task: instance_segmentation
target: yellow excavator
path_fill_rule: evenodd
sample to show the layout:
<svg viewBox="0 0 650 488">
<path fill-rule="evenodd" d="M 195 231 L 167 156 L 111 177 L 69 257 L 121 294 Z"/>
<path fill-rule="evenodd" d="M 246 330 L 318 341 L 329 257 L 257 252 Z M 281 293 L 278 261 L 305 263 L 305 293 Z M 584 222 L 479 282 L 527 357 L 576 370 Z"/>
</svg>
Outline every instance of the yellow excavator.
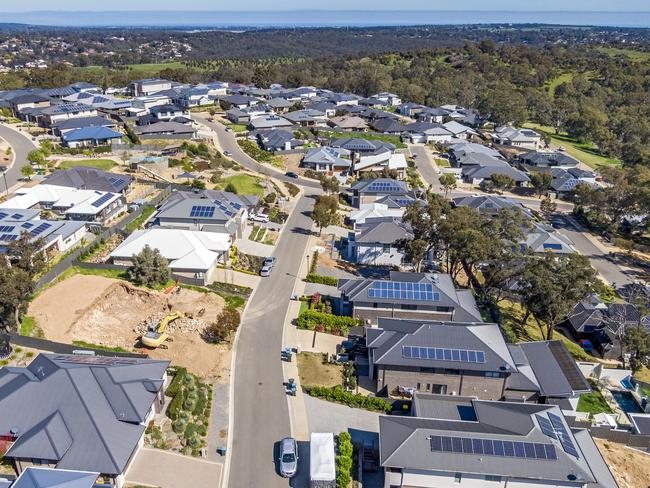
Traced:
<svg viewBox="0 0 650 488">
<path fill-rule="evenodd" d="M 141 338 L 141 342 L 143 346 L 154 349 L 156 348 L 167 349 L 168 347 L 165 342 L 171 339 L 166 331 L 168 325 L 176 320 L 185 316 L 182 312 L 177 311 L 166 316 L 159 323 L 153 323 L 148 325 L 148 330 Z"/>
</svg>

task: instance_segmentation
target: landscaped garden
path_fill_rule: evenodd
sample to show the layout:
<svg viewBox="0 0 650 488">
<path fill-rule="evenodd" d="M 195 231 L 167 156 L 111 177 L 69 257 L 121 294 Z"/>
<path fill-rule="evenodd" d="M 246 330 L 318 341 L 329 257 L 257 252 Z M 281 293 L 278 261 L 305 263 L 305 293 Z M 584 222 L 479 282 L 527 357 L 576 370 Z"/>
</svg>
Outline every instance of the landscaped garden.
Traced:
<svg viewBox="0 0 650 488">
<path fill-rule="evenodd" d="M 586 412 L 592 415 L 600 413 L 612 413 L 612 410 L 601 393 L 595 388 L 591 393 L 585 393 L 580 396 L 577 408 L 577 412 Z"/>
</svg>

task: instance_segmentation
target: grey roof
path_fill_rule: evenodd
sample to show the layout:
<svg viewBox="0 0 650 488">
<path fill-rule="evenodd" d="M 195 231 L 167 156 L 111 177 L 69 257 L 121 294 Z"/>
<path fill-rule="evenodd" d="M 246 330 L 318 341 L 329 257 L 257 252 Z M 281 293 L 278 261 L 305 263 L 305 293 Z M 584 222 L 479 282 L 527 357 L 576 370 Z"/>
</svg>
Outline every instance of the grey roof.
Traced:
<svg viewBox="0 0 650 488">
<path fill-rule="evenodd" d="M 23 211 L 25 218 L 18 217 L 18 212 L 9 214 L 9 218 L 14 220 L 4 220 L 0 217 L 0 225 L 3 229 L 0 233 L 0 251 L 4 251 L 8 244 L 18 239 L 23 233 L 27 233 L 30 237 L 30 242 L 40 241 L 42 244 L 42 248 L 47 248 L 49 244 L 56 240 L 60 237 L 64 240 L 86 226 L 86 223 L 82 221 L 62 220 L 38 220 L 31 216 L 30 213 Z M 0 208 L 0 216 L 4 215 L 8 209 Z M 37 234 L 33 232 L 40 228 Z"/>
<path fill-rule="evenodd" d="M 397 120 L 390 118 L 380 118 L 372 122 L 371 126 L 376 130 L 380 132 L 389 133 L 401 133 L 405 131 L 405 126 Z"/>
<path fill-rule="evenodd" d="M 519 156 L 519 160 L 523 163 L 535 167 L 571 166 L 578 166 L 578 161 L 564 152 L 544 152 L 534 151 Z"/>
<path fill-rule="evenodd" d="M 135 128 L 135 132 L 140 135 L 163 134 L 181 134 L 185 135 L 189 134 L 193 134 L 197 131 L 190 126 L 181 123 L 161 121 L 159 122 L 143 126 L 139 126 Z"/>
<path fill-rule="evenodd" d="M 587 484 L 587 488 L 619 488 L 617 483 L 599 449 L 587 429 L 574 429 L 571 430 L 575 440 L 577 441 L 578 446 L 588 461 L 590 469 L 597 482 Z"/>
<path fill-rule="evenodd" d="M 111 173 L 90 167 L 78 166 L 65 170 L 58 170 L 44 179 L 43 183 L 56 186 L 71 187 L 79 189 L 89 189 L 102 191 L 119 193 L 130 186 L 133 180 L 131 176 L 127 175 Z"/>
<path fill-rule="evenodd" d="M 78 471 L 36 467 L 30 465 L 21 474 L 12 486 L 12 488 L 93 488 L 100 473 L 94 472 Z"/>
<path fill-rule="evenodd" d="M 74 113 L 95 110 L 92 106 L 78 103 L 63 103 L 65 104 L 54 105 L 43 109 L 42 113 L 49 115 L 53 115 Z"/>
<path fill-rule="evenodd" d="M 304 141 L 300 139 L 297 139 L 291 131 L 282 129 L 272 129 L 268 130 L 257 131 L 257 138 L 259 142 L 265 149 L 270 150 L 284 149 L 287 142 L 290 142 L 292 148 L 304 145 Z"/>
<path fill-rule="evenodd" d="M 224 224 L 240 213 L 242 207 L 239 203 L 228 200 L 224 201 L 216 200 L 208 200 L 199 197 L 167 200 L 155 215 L 154 220 L 175 221 L 200 221 L 206 223 L 219 224 Z M 192 211 L 194 207 L 208 207 L 212 209 L 212 216 L 200 215 L 192 216 Z"/>
<path fill-rule="evenodd" d="M 412 416 L 424 418 L 444 418 L 452 420 L 464 420 L 477 421 L 472 403 L 473 397 L 463 397 L 452 395 L 443 395 L 420 392 L 416 390 L 413 395 L 412 400 Z"/>
<path fill-rule="evenodd" d="M 40 215 L 41 209 L 22 209 L 0 208 L 0 220 L 6 223 L 15 222 L 22 222 L 32 220 L 36 218 Z"/>
<path fill-rule="evenodd" d="M 423 206 L 427 205 L 423 200 L 417 199 L 409 195 L 403 195 L 387 195 L 380 198 L 374 202 L 386 205 L 390 209 L 400 208 L 404 208 L 410 205 L 417 204 Z"/>
<path fill-rule="evenodd" d="M 538 391 L 540 396 L 553 397 L 572 397 L 579 393 L 591 391 L 591 387 L 561 340 L 553 341 L 525 342 L 508 345 L 517 365 L 518 373 L 514 373 L 508 380 L 507 389 L 511 390 Z M 533 384 L 537 388 L 530 388 Z"/>
<path fill-rule="evenodd" d="M 603 308 L 596 305 L 590 302 L 583 301 L 578 303 L 574 308 L 567 320 L 575 332 L 582 333 L 588 333 L 603 327 L 604 315 Z"/>
<path fill-rule="evenodd" d="M 307 122 L 313 122 L 318 120 L 322 120 L 325 116 L 324 112 L 315 109 L 309 108 L 299 110 L 290 112 L 283 114 L 285 118 L 294 123 Z"/>
<path fill-rule="evenodd" d="M 590 449 L 583 450 L 582 442 L 577 442 L 557 406 L 520 403 L 472 400 L 476 420 L 457 420 L 451 408 L 452 418 L 446 417 L 443 412 L 436 418 L 389 416 L 380 416 L 380 461 L 382 466 L 434 472 L 490 475 L 567 483 L 571 486 L 570 480 L 575 476 L 582 481 L 574 481 L 573 486 L 599 482 L 602 473 Z M 515 458 L 486 455 L 480 456 L 450 452 L 435 452 L 431 449 L 430 439 L 433 435 L 475 439 L 483 439 L 550 444 L 554 446 L 557 459 Z M 578 458 L 564 451 L 559 441 L 548 436 L 542 431 L 537 420 L 538 415 L 544 417 L 551 413 L 561 418 L 568 439 L 577 444 Z M 468 399 L 458 398 L 459 404 L 466 405 Z"/>
<path fill-rule="evenodd" d="M 360 180 L 351 187 L 351 190 L 360 193 L 365 193 L 393 195 L 405 195 L 409 194 L 408 184 L 404 181 L 391 179 L 392 178 L 376 178 L 372 179 Z M 380 188 L 375 184 L 380 184 L 383 188 L 383 184 L 388 184 L 389 186 L 385 189 L 376 190 L 373 188 Z"/>
<path fill-rule="evenodd" d="M 303 163 L 308 164 L 331 164 L 335 167 L 342 167 L 349 168 L 351 165 L 351 161 L 349 158 L 350 152 L 341 148 L 335 148 L 324 146 L 325 147 L 309 148 L 303 159 Z"/>
<path fill-rule="evenodd" d="M 207 190 L 183 191 L 174 191 L 166 201 L 169 202 L 176 200 L 200 198 L 213 201 L 217 200 L 231 207 L 233 203 L 250 208 L 255 207 L 259 202 L 259 195 L 240 195 L 225 191 L 219 190 Z"/>
<path fill-rule="evenodd" d="M 401 221 L 401 219 L 392 217 L 379 217 L 375 218 L 367 218 L 364 223 L 357 225 L 357 233 L 354 240 L 358 244 L 392 244 L 401 239 L 412 239 L 413 235 L 409 226 Z"/>
<path fill-rule="evenodd" d="M 116 125 L 116 123 L 104 117 L 98 116 L 92 116 L 90 117 L 81 117 L 64 120 L 57 123 L 53 127 L 60 131 L 70 130 L 87 127 L 103 126 L 104 127 L 112 127 Z"/>
<path fill-rule="evenodd" d="M 452 320 L 462 322 L 478 322 L 483 321 L 474 300 L 465 299 L 461 302 L 458 291 L 454 286 L 451 276 L 447 274 L 415 273 L 390 271 L 389 280 L 361 279 L 340 279 L 338 283 L 339 290 L 352 302 L 356 301 L 363 302 L 378 302 L 392 304 L 412 304 L 420 306 L 448 306 L 454 309 Z M 432 283 L 434 291 L 441 293 L 438 302 L 398 298 L 379 298 L 369 297 L 368 292 L 374 283 L 380 281 L 406 282 L 417 283 Z"/>
<path fill-rule="evenodd" d="M 477 322 L 467 323 L 463 322 L 406 320 L 390 318 L 379 318 L 377 329 L 367 328 L 367 347 L 372 350 L 373 363 L 377 365 L 414 367 L 430 367 L 481 371 L 504 372 L 516 370 L 516 366 L 497 324 Z M 433 347 L 477 351 L 483 351 L 485 355 L 485 363 L 478 363 L 412 358 L 404 358 L 402 354 L 402 346 Z"/>
<path fill-rule="evenodd" d="M 559 254 L 570 254 L 575 252 L 571 239 L 563 234 L 561 234 L 552 227 L 537 223 L 533 223 L 531 227 L 524 230 L 524 239 L 521 243 L 533 252 L 538 253 L 542 253 L 546 251 L 550 251 Z"/>
<path fill-rule="evenodd" d="M 484 214 L 488 214 L 492 215 L 497 214 L 500 210 L 505 209 L 515 210 L 520 212 L 525 216 L 529 218 L 533 217 L 532 212 L 522 204 L 511 199 L 511 198 L 492 195 L 475 195 L 471 196 L 459 197 L 451 199 L 455 207 L 466 206 L 470 207 Z"/>
<path fill-rule="evenodd" d="M 640 413 L 628 413 L 628 416 L 635 429 L 638 434 L 650 435 L 650 414 Z"/>
<path fill-rule="evenodd" d="M 170 362 L 143 359 L 47 354 L 39 354 L 26 368 L 8 367 L 0 369 L 0 432 L 17 431 L 18 437 L 5 456 L 12 458 L 38 458 L 50 460 L 60 469 L 87 470 L 116 475 L 123 472 L 145 429 L 143 423 L 162 385 L 164 374 Z"/>
<path fill-rule="evenodd" d="M 474 179 L 490 179 L 493 175 L 498 174 L 510 176 L 516 182 L 527 182 L 531 180 L 526 174 L 510 166 L 507 162 L 503 161 L 502 164 L 472 165 L 464 166 L 462 171 L 463 177 Z"/>
<path fill-rule="evenodd" d="M 269 114 L 252 118 L 248 124 L 254 129 L 268 129 L 286 127 L 290 127 L 293 125 L 291 121 L 287 120 L 287 119 L 274 114 Z"/>
<path fill-rule="evenodd" d="M 358 138 L 338 138 L 331 142 L 329 146 L 336 147 L 340 147 L 355 152 L 372 153 L 388 149 L 392 151 L 396 150 L 394 145 L 383 141 L 377 140 Z"/>
</svg>

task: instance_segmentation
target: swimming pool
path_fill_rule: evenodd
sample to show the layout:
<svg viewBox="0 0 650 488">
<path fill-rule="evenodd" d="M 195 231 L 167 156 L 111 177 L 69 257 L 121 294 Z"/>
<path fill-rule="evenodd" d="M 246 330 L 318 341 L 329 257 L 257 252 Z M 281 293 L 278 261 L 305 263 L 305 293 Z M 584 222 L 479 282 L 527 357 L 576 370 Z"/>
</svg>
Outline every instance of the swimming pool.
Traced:
<svg viewBox="0 0 650 488">
<path fill-rule="evenodd" d="M 630 392 L 626 391 L 612 391 L 612 396 L 619 406 L 624 412 L 639 413 L 643 412 L 635 400 L 633 396 Z"/>
<path fill-rule="evenodd" d="M 633 390 L 635 389 L 633 384 L 631 383 L 630 378 L 629 376 L 620 381 L 620 384 L 627 390 Z"/>
</svg>

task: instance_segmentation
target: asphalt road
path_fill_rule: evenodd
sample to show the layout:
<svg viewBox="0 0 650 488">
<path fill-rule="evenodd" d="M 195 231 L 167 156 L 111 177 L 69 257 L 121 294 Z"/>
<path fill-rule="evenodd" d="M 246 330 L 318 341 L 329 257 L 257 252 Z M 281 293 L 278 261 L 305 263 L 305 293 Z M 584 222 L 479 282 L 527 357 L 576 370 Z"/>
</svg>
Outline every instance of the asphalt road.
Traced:
<svg viewBox="0 0 650 488">
<path fill-rule="evenodd" d="M 304 178 L 295 178 L 287 177 L 283 171 L 259 163 L 244 152 L 238 144 L 235 135 L 231 132 L 226 131 L 222 124 L 209 121 L 207 116 L 194 113 L 192 118 L 198 123 L 210 129 L 217 134 L 219 144 L 223 150 L 232 153 L 231 158 L 238 163 L 250 170 L 265 175 L 272 176 L 280 180 L 312 188 L 321 188 L 320 182 Z"/>
<path fill-rule="evenodd" d="M 234 401 L 231 405 L 234 413 L 233 438 L 229 479 L 229 486 L 234 488 L 249 487 L 288 487 L 290 482 L 277 474 L 276 455 L 277 444 L 283 437 L 291 435 L 290 417 L 283 385 L 283 373 L 280 355 L 283 346 L 282 335 L 289 302 L 301 262 L 305 254 L 312 223 L 308 214 L 313 205 L 314 191 L 299 199 L 279 240 L 274 255 L 279 259 L 269 278 L 264 278 L 256 288 L 243 318 L 237 346 L 234 379 Z"/>
<path fill-rule="evenodd" d="M 29 137 L 18 133 L 14 130 L 0 124 L 0 138 L 6 140 L 12 148 L 15 155 L 13 166 L 9 169 L 3 177 L 0 177 L 0 190 L 4 192 L 19 182 L 22 177 L 21 168 L 28 164 L 27 158 L 27 154 L 36 148 L 36 146 Z M 4 178 L 6 176 L 6 188 Z"/>
</svg>

